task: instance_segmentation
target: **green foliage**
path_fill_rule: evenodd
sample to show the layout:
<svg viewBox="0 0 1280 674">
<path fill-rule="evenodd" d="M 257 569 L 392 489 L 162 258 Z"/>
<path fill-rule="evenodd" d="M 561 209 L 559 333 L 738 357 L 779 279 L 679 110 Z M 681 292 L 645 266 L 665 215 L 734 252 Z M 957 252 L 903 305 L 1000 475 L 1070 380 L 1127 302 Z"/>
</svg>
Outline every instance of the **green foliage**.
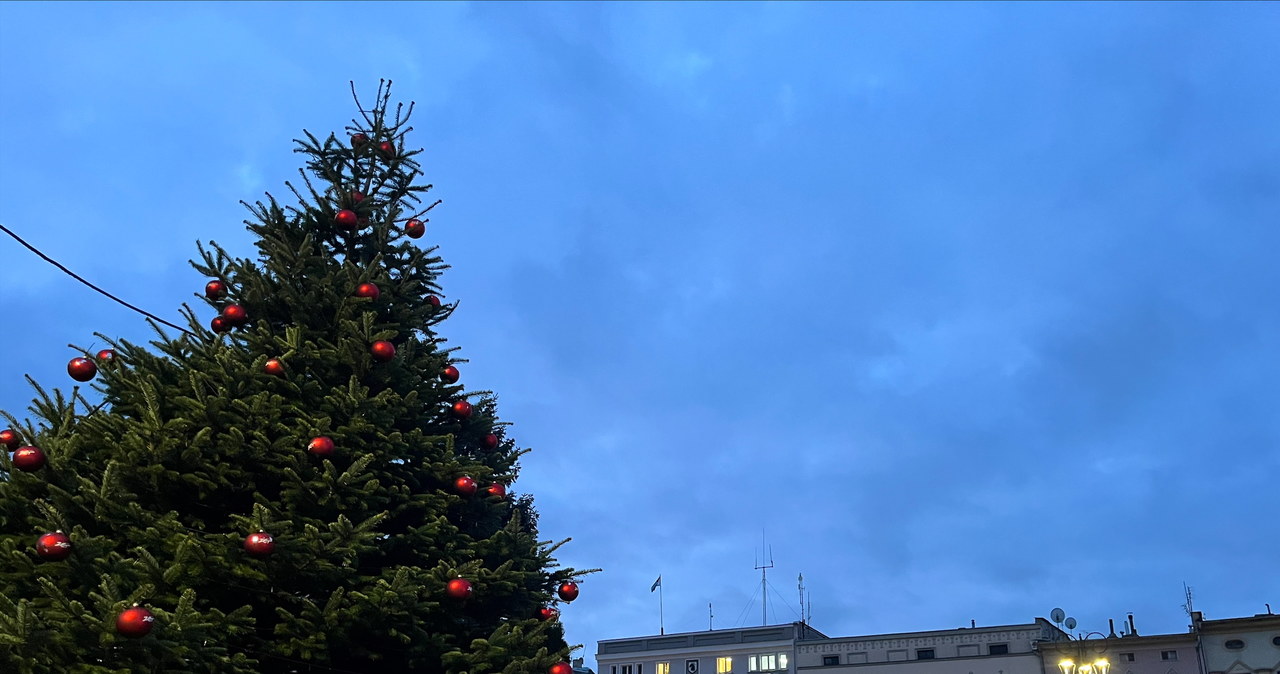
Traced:
<svg viewBox="0 0 1280 674">
<path fill-rule="evenodd" d="M 117 358 L 100 364 L 98 407 L 79 393 L 48 392 L 34 382 L 33 424 L 4 415 L 26 440 L 48 454 L 49 465 L 31 474 L 14 470 L 7 453 L 0 452 L 0 671 L 22 674 L 148 672 L 542 672 L 569 653 L 559 623 L 535 620 L 535 609 L 554 602 L 554 587 L 583 573 L 557 567 L 551 543 L 538 539 L 532 498 L 455 495 L 452 481 L 466 474 L 483 486 L 514 481 L 522 453 L 498 422 L 495 396 L 443 381 L 438 373 L 459 359 L 435 330 L 454 308 L 428 301 L 445 266 L 433 248 L 421 249 L 401 233 L 404 220 L 425 218 L 416 153 L 404 149 L 407 117 L 380 86 L 377 103 L 347 130 L 368 135 L 367 145 L 307 134 L 297 145 L 307 162 L 295 205 L 283 206 L 273 198 L 250 205 L 258 259 L 235 259 L 215 243 L 200 247 L 196 270 L 227 285 L 228 298 L 204 301 L 217 311 L 232 301 L 248 310 L 249 323 L 222 335 L 204 328 L 195 311 L 184 307 L 191 334 L 160 335 L 149 347 L 107 339 Z M 143 639 L 126 639 L 115 632 L 115 616 L 136 602 L 156 615 L 155 629 Z M 57 530 L 69 533 L 74 550 L 66 561 L 42 561 L 33 550 L 38 535 Z M 242 548 L 245 536 L 269 531 L 277 544 L 271 556 L 255 557 Z M 476 593 L 464 602 L 446 596 L 446 582 L 461 575 L 472 582 Z M 333 438 L 338 450 L 327 459 L 310 455 L 305 448 L 319 434 Z M 368 350 L 374 340 L 390 340 L 398 351 L 392 362 L 376 362 Z M 365 223 L 353 232 L 335 226 L 334 215 L 343 208 L 354 210 Z M 471 399 L 475 414 L 459 421 L 449 409 L 459 399 Z M 377 301 L 352 295 L 355 286 L 375 282 L 382 291 Z M 272 357 L 285 363 L 284 376 L 266 374 L 263 364 Z M 395 143 L 393 157 L 378 151 L 382 141 Z M 495 449 L 484 443 L 490 433 L 503 438 Z"/>
</svg>

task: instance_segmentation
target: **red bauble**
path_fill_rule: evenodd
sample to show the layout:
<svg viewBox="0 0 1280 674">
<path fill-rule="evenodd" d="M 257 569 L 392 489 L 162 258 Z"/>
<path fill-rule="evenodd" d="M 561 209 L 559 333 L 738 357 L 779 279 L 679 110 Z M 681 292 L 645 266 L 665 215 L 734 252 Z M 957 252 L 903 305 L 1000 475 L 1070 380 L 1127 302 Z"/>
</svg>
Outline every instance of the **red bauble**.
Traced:
<svg viewBox="0 0 1280 674">
<path fill-rule="evenodd" d="M 487 434 L 483 440 L 483 443 L 486 448 L 491 450 L 496 448 L 500 445 L 500 440 L 498 436 L 494 434 Z"/>
<path fill-rule="evenodd" d="M 322 457 L 328 457 L 334 453 L 335 445 L 331 438 L 324 436 L 319 436 L 312 439 L 308 445 L 307 450 L 314 455 Z"/>
<path fill-rule="evenodd" d="M 228 325 L 233 326 L 239 326 L 245 324 L 248 319 L 247 312 L 244 307 L 238 304 L 229 304 L 221 311 L 221 316 Z"/>
<path fill-rule="evenodd" d="M 442 379 L 449 383 L 456 383 L 460 377 L 460 371 L 454 366 L 450 365 L 443 369 L 441 376 Z"/>
<path fill-rule="evenodd" d="M 463 578 L 456 578 L 449 581 L 446 586 L 446 594 L 453 599 L 462 600 L 469 598 L 473 592 L 473 587 L 471 582 Z"/>
<path fill-rule="evenodd" d="M 366 196 L 362 193 L 354 190 L 350 192 L 350 195 L 352 202 L 357 204 L 363 201 Z"/>
<path fill-rule="evenodd" d="M 414 239 L 422 237 L 425 233 L 425 224 L 421 221 L 417 219 L 411 219 L 406 222 L 404 227 L 406 235 Z"/>
<path fill-rule="evenodd" d="M 226 286 L 221 280 L 212 280 L 205 285 L 205 294 L 208 299 L 220 299 L 226 295 Z"/>
<path fill-rule="evenodd" d="M 477 492 L 477 485 L 475 480 L 468 476 L 463 476 L 456 479 L 454 483 L 455 491 L 460 495 L 466 497 L 471 497 Z"/>
<path fill-rule="evenodd" d="M 395 357 L 396 351 L 395 347 L 391 342 L 385 341 L 375 341 L 370 348 L 370 352 L 375 361 L 382 362 L 387 362 L 391 360 Z"/>
<path fill-rule="evenodd" d="M 505 498 L 506 494 L 506 489 L 505 485 L 498 483 L 494 483 L 487 488 L 486 491 L 490 496 L 495 496 L 501 498 Z"/>
<path fill-rule="evenodd" d="M 380 297 L 380 290 L 376 284 L 369 282 L 358 284 L 354 296 L 376 300 Z"/>
<path fill-rule="evenodd" d="M 3 445 L 7 450 L 11 451 L 18 447 L 20 443 L 20 437 L 17 432 L 11 429 L 6 429 L 0 432 L 0 445 Z"/>
<path fill-rule="evenodd" d="M 151 632 L 155 619 L 152 613 L 146 609 L 135 605 L 121 613 L 117 618 L 116 625 L 117 632 L 121 635 L 128 638 L 142 638 Z"/>
<path fill-rule="evenodd" d="M 60 530 L 52 533 L 47 533 L 39 537 L 36 544 L 36 551 L 38 556 L 47 561 L 61 561 L 69 557 L 72 551 L 72 545 L 68 536 Z"/>
<path fill-rule="evenodd" d="M 571 602 L 579 596 L 579 589 L 576 583 L 572 581 L 565 581 L 558 587 L 557 592 L 558 596 L 565 602 Z"/>
<path fill-rule="evenodd" d="M 47 461 L 47 457 L 42 450 L 33 446 L 25 446 L 17 449 L 14 453 L 12 460 L 14 467 L 26 472 L 30 472 L 38 470 L 46 465 Z"/>
<path fill-rule="evenodd" d="M 217 333 L 227 332 L 232 327 L 226 319 L 221 316 L 215 316 L 210 323 L 210 329 Z"/>
<path fill-rule="evenodd" d="M 470 417 L 472 413 L 472 406 L 468 401 L 463 400 L 453 403 L 451 410 L 453 415 L 459 419 L 466 419 Z"/>
<path fill-rule="evenodd" d="M 358 225 L 359 219 L 354 211 L 343 209 L 338 212 L 335 216 L 334 221 L 336 225 L 345 229 L 355 229 Z"/>
<path fill-rule="evenodd" d="M 537 618 L 544 621 L 548 621 L 556 619 L 559 615 L 559 611 L 552 607 L 541 607 L 536 611 L 535 616 Z"/>
<path fill-rule="evenodd" d="M 271 554 L 274 550 L 275 545 L 273 537 L 269 534 L 264 532 L 256 532 L 246 537 L 244 541 L 244 549 L 249 553 L 256 556 L 266 556 Z"/>
<path fill-rule="evenodd" d="M 115 356 L 115 352 L 110 349 L 99 350 L 95 356 L 98 361 L 106 362 L 113 360 Z"/>
<path fill-rule="evenodd" d="M 434 295 L 427 295 L 426 301 L 434 307 L 441 307 L 441 299 Z"/>
<path fill-rule="evenodd" d="M 362 147 L 368 142 L 368 138 L 365 134 L 361 133 L 356 133 L 351 136 L 351 146 L 357 148 Z"/>
<path fill-rule="evenodd" d="M 284 364 L 278 359 L 274 358 L 266 361 L 264 365 L 264 372 L 269 375 L 276 376 L 283 376 L 285 372 Z"/>
<path fill-rule="evenodd" d="M 548 674 L 573 674 L 573 670 L 570 664 L 562 661 L 551 666 L 548 670 Z"/>
<path fill-rule="evenodd" d="M 395 145 L 390 141 L 383 141 L 377 145 L 379 150 L 386 158 L 394 157 L 396 153 Z"/>
<path fill-rule="evenodd" d="M 92 360 L 82 357 L 73 358 L 68 364 L 67 369 L 69 375 L 78 382 L 86 382 L 94 378 L 97 372 L 97 366 Z"/>
</svg>

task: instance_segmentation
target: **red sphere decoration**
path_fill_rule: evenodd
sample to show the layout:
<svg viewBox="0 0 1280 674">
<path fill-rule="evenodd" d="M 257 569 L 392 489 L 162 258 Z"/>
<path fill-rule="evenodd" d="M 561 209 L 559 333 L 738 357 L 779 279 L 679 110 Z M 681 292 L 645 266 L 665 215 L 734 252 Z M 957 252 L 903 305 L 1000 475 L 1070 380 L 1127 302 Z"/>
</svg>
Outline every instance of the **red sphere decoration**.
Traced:
<svg viewBox="0 0 1280 674">
<path fill-rule="evenodd" d="M 115 359 L 115 352 L 110 349 L 99 350 L 95 356 L 98 361 L 106 362 Z"/>
<path fill-rule="evenodd" d="M 17 432 L 11 429 L 6 429 L 0 432 L 0 445 L 3 445 L 7 450 L 11 451 L 18 447 L 20 443 L 20 437 Z"/>
<path fill-rule="evenodd" d="M 354 190 L 350 192 L 350 195 L 352 202 L 357 204 L 363 201 L 365 197 L 363 193 Z"/>
<path fill-rule="evenodd" d="M 429 295 L 426 299 L 427 302 L 434 307 L 441 307 L 441 299 L 434 295 Z"/>
<path fill-rule="evenodd" d="M 501 498 L 505 498 L 506 494 L 506 489 L 505 485 L 498 483 L 494 483 L 487 488 L 486 491 L 490 496 L 495 496 Z"/>
<path fill-rule="evenodd" d="M 466 497 L 471 497 L 477 492 L 477 485 L 475 480 L 468 476 L 463 476 L 456 479 L 454 483 L 455 491 L 460 495 Z"/>
<path fill-rule="evenodd" d="M 345 229 L 355 229 L 358 225 L 359 219 L 354 211 L 343 209 L 336 214 L 334 220 L 335 224 Z"/>
<path fill-rule="evenodd" d="M 472 411 L 472 406 L 468 401 L 463 400 L 453 403 L 451 410 L 453 415 L 460 420 L 464 420 L 470 418 Z"/>
<path fill-rule="evenodd" d="M 406 235 L 414 239 L 422 237 L 425 233 L 425 224 L 421 221 L 417 219 L 411 219 L 406 222 L 404 227 Z"/>
<path fill-rule="evenodd" d="M 78 382 L 86 382 L 94 378 L 97 372 L 97 366 L 92 360 L 82 357 L 73 358 L 68 364 L 67 369 L 69 375 Z"/>
<path fill-rule="evenodd" d="M 264 365 L 264 372 L 269 375 L 276 376 L 283 376 L 285 372 L 284 364 L 278 359 L 274 358 L 266 361 Z"/>
<path fill-rule="evenodd" d="M 232 327 L 226 319 L 221 316 L 216 316 L 211 320 L 210 325 L 211 330 L 217 333 L 227 332 Z"/>
<path fill-rule="evenodd" d="M 319 436 L 312 439 L 308 445 L 307 450 L 314 455 L 322 457 L 326 457 L 332 455 L 336 446 L 330 437 L 324 436 Z"/>
<path fill-rule="evenodd" d="M 557 592 L 558 596 L 565 602 L 571 602 L 579 596 L 579 589 L 576 583 L 572 581 L 565 581 L 558 587 Z"/>
<path fill-rule="evenodd" d="M 269 534 L 265 532 L 256 532 L 246 537 L 244 541 L 244 549 L 252 555 L 259 556 L 265 556 L 269 555 L 274 551 L 275 545 L 273 537 Z"/>
<path fill-rule="evenodd" d="M 573 670 L 570 664 L 562 661 L 551 666 L 548 670 L 548 674 L 573 674 Z"/>
<path fill-rule="evenodd" d="M 47 457 L 42 450 L 33 446 L 21 447 L 15 451 L 12 460 L 13 465 L 20 470 L 30 472 L 38 470 L 47 464 Z"/>
<path fill-rule="evenodd" d="M 536 611 L 535 616 L 539 619 L 545 621 L 553 620 L 559 616 L 559 611 L 552 607 L 541 607 Z"/>
<path fill-rule="evenodd" d="M 376 300 L 380 297 L 380 290 L 376 284 L 369 282 L 358 284 L 354 296 Z"/>
<path fill-rule="evenodd" d="M 220 299 L 226 295 L 226 286 L 221 280 L 212 280 L 205 285 L 205 294 L 208 299 Z"/>
<path fill-rule="evenodd" d="M 228 325 L 237 326 L 245 324 L 248 319 L 247 312 L 244 307 L 238 304 L 229 304 L 221 311 L 221 316 Z"/>
<path fill-rule="evenodd" d="M 60 530 L 52 533 L 47 533 L 39 537 L 36 544 L 36 551 L 38 556 L 47 561 L 61 561 L 69 557 L 72 551 L 72 545 L 68 536 Z"/>
<path fill-rule="evenodd" d="M 371 345 L 370 350 L 372 357 L 379 362 L 387 362 L 391 360 L 395 357 L 396 351 L 395 347 L 391 342 L 385 341 L 376 341 Z"/>
<path fill-rule="evenodd" d="M 386 157 L 389 158 L 394 157 L 396 153 L 395 145 L 390 141 L 384 141 L 378 144 L 379 151 Z"/>
<path fill-rule="evenodd" d="M 450 365 L 443 369 L 441 376 L 443 380 L 449 383 L 456 383 L 460 377 L 460 371 L 454 366 Z"/>
<path fill-rule="evenodd" d="M 121 635 L 128 638 L 142 638 L 151 632 L 155 619 L 152 613 L 146 609 L 135 605 L 121 613 L 117 618 L 116 625 L 117 632 Z"/>
<path fill-rule="evenodd" d="M 494 434 L 487 434 L 483 440 L 483 443 L 486 448 L 491 450 L 496 448 L 500 445 L 500 440 L 498 436 Z"/>
<path fill-rule="evenodd" d="M 356 133 L 351 136 L 351 143 L 353 147 L 362 147 L 368 142 L 368 138 L 365 134 L 361 133 Z"/>
<path fill-rule="evenodd" d="M 473 587 L 471 582 L 463 578 L 456 578 L 449 581 L 446 586 L 446 594 L 450 597 L 457 600 L 464 600 L 470 597 L 473 592 Z"/>
</svg>

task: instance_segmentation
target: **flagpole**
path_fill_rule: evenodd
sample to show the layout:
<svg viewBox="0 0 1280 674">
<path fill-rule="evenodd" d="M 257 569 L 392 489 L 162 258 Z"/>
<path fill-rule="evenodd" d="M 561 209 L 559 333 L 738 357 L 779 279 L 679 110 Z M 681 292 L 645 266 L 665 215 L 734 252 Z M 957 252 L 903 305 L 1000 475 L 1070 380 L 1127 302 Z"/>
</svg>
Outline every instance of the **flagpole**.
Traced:
<svg viewBox="0 0 1280 674">
<path fill-rule="evenodd" d="M 660 598 L 660 635 L 665 635 L 664 626 L 663 603 L 663 588 L 660 581 L 658 587 Z"/>
</svg>

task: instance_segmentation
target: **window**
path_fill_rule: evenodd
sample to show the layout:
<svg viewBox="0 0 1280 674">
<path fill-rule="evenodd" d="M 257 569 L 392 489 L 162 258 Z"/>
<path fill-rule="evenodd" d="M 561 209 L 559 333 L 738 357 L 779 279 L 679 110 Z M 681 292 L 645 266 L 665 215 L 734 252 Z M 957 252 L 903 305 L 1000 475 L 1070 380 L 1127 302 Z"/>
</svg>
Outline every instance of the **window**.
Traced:
<svg viewBox="0 0 1280 674">
<path fill-rule="evenodd" d="M 1239 650 L 1244 648 L 1244 641 L 1237 639 L 1233 639 L 1225 642 L 1224 645 L 1225 648 L 1233 650 Z"/>
<path fill-rule="evenodd" d="M 670 662 L 657 662 L 655 665 L 655 674 L 670 674 Z"/>
<path fill-rule="evenodd" d="M 823 665 L 828 666 L 839 665 L 839 655 L 832 655 L 830 656 L 823 656 Z"/>
<path fill-rule="evenodd" d="M 633 666 L 631 665 L 621 665 L 621 674 L 632 674 Z"/>
<path fill-rule="evenodd" d="M 1009 648 L 1007 643 L 1003 643 L 999 644 L 989 644 L 988 651 L 990 655 L 1004 655 L 1009 653 Z"/>
<path fill-rule="evenodd" d="M 1127 662 L 1134 662 L 1135 657 L 1133 653 L 1120 653 L 1119 655 L 1121 660 Z"/>
<path fill-rule="evenodd" d="M 1176 650 L 1165 650 L 1161 652 L 1161 659 L 1165 661 L 1175 661 L 1179 658 Z"/>
<path fill-rule="evenodd" d="M 1273 645 L 1278 646 L 1280 646 L 1280 636 L 1275 636 L 1277 637 L 1273 637 L 1272 641 Z"/>
<path fill-rule="evenodd" d="M 931 649 L 917 649 L 916 654 L 916 659 L 921 660 L 927 660 L 935 658 L 935 653 L 934 649 L 930 648 Z"/>
<path fill-rule="evenodd" d="M 767 653 L 765 654 L 757 654 L 748 656 L 748 672 L 765 672 L 786 670 L 788 667 L 788 655 L 785 653 Z"/>
<path fill-rule="evenodd" d="M 717 674 L 730 674 L 732 671 L 732 657 L 726 656 L 721 657 L 717 657 L 716 661 L 717 669 Z"/>
</svg>

